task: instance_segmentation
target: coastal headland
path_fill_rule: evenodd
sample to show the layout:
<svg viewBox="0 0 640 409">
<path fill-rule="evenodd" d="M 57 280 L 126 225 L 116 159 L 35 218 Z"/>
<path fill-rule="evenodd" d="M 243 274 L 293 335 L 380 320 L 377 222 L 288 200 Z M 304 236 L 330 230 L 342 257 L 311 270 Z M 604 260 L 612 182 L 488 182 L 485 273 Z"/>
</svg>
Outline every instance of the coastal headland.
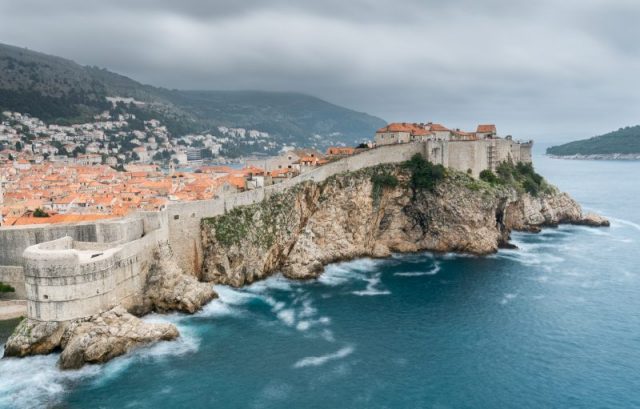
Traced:
<svg viewBox="0 0 640 409">
<path fill-rule="evenodd" d="M 216 296 L 211 284 L 245 285 L 280 271 L 287 277 L 308 279 L 319 275 L 327 263 L 366 256 L 385 257 L 394 252 L 447 251 L 487 254 L 508 245 L 511 230 L 537 231 L 542 227 L 568 223 L 602 226 L 609 223 L 598 216 L 585 214 L 575 201 L 549 184 L 532 170 L 530 151 L 532 145 L 499 138 L 468 141 L 420 141 L 383 146 L 321 166 L 279 184 L 209 200 L 173 204 L 159 212 L 144 212 L 119 220 L 74 225 L 0 229 L 0 243 L 6 250 L 0 256 L 0 280 L 15 286 L 17 295 L 27 298 L 27 316 L 5 345 L 5 357 L 48 353 L 61 349 L 60 367 L 77 368 L 86 363 L 101 363 L 141 345 L 180 336 L 172 324 L 145 323 L 136 317 L 152 311 L 178 311 L 192 313 Z"/>
</svg>

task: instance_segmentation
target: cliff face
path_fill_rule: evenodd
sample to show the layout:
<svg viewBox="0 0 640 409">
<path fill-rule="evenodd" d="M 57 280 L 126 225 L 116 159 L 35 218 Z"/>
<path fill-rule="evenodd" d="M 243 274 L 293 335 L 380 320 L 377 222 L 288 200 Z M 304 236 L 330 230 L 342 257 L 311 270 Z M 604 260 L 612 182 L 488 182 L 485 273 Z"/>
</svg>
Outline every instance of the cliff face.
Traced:
<svg viewBox="0 0 640 409">
<path fill-rule="evenodd" d="M 316 277 L 328 263 L 365 256 L 383 257 L 395 252 L 433 251 L 484 254 L 495 252 L 500 246 L 507 245 L 510 231 L 514 229 L 531 231 L 561 223 L 579 223 L 600 225 L 600 220 L 585 218 L 579 205 L 567 195 L 550 187 L 535 197 L 512 186 L 496 186 L 457 172 L 447 172 L 447 176 L 432 189 L 416 189 L 411 187 L 411 175 L 399 165 L 382 169 L 398 182 L 393 186 L 382 187 L 373 182 L 372 175 L 381 170 L 372 168 L 335 176 L 320 184 L 308 182 L 281 194 L 270 197 L 262 203 L 235 209 L 224 215 L 204 220 L 202 224 L 202 236 L 204 252 L 203 280 L 240 287 L 281 270 L 286 277 L 302 279 Z"/>
</svg>

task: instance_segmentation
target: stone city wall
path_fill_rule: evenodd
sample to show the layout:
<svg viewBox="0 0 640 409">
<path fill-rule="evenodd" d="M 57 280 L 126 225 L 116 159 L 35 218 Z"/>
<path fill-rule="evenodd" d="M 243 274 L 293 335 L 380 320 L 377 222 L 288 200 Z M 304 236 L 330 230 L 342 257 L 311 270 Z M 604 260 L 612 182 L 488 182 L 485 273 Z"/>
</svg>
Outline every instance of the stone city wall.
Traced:
<svg viewBox="0 0 640 409">
<path fill-rule="evenodd" d="M 166 229 L 157 229 L 136 240 L 114 246 L 113 243 L 96 243 L 76 242 L 70 236 L 28 247 L 24 252 L 24 269 L 28 317 L 34 319 L 44 321 L 64 321 L 89 316 L 109 309 L 119 304 L 128 307 L 133 306 L 141 295 L 146 281 L 148 271 L 153 259 L 153 252 L 160 241 L 166 241 Z"/>
<path fill-rule="evenodd" d="M 255 203 L 304 181 L 321 182 L 336 174 L 353 171 L 380 164 L 406 161 L 417 153 L 433 162 L 462 171 L 470 170 L 476 176 L 494 161 L 512 160 L 516 161 L 530 159 L 530 149 L 507 139 L 459 142 L 433 141 L 393 145 L 373 149 L 325 165 L 275 185 L 204 201 L 173 203 L 162 212 L 141 212 L 123 219 L 93 223 L 0 229 L 0 280 L 8 282 L 17 289 L 16 295 L 27 296 L 29 318 L 48 321 L 63 321 L 91 315 L 109 308 L 117 304 L 132 305 L 141 294 L 155 247 L 161 242 L 169 241 L 178 262 L 185 271 L 198 276 L 202 265 L 202 245 L 200 224 L 202 219 L 219 215 L 236 207 Z"/>
<path fill-rule="evenodd" d="M 349 171 L 353 171 L 383 163 L 395 163 L 407 160 L 417 153 L 425 154 L 425 146 L 421 143 L 412 143 L 387 146 L 369 150 L 359 154 L 330 163 L 280 183 L 260 189 L 230 195 L 218 199 L 170 204 L 167 209 L 169 232 L 169 242 L 180 265 L 187 271 L 199 277 L 202 263 L 202 245 L 200 225 L 202 219 L 219 215 L 238 206 L 253 204 L 261 201 L 270 195 L 287 189 L 299 183 L 307 181 L 321 182 L 334 175 Z"/>
</svg>

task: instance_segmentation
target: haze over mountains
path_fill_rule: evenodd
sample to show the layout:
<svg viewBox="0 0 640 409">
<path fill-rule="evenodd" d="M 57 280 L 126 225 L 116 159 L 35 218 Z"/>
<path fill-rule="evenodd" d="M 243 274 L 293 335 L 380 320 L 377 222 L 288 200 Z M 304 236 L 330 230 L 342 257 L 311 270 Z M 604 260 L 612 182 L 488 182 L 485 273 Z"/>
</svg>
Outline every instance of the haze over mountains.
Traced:
<svg viewBox="0 0 640 409">
<path fill-rule="evenodd" d="M 332 144 L 353 144 L 371 137 L 377 128 L 385 125 L 385 121 L 377 117 L 338 106 L 309 95 L 295 93 L 251 91 L 195 91 L 173 90 L 145 85 L 127 77 L 96 67 L 82 66 L 69 60 L 8 45 L 0 44 L 0 109 L 26 113 L 52 123 L 69 123 L 87 121 L 94 115 L 110 107 L 106 97 L 130 97 L 145 103 L 140 109 L 140 116 L 149 115 L 161 120 L 173 134 L 178 135 L 187 133 L 214 131 L 219 126 L 260 130 L 268 133 L 283 145 L 314 146 L 325 147 Z"/>
</svg>

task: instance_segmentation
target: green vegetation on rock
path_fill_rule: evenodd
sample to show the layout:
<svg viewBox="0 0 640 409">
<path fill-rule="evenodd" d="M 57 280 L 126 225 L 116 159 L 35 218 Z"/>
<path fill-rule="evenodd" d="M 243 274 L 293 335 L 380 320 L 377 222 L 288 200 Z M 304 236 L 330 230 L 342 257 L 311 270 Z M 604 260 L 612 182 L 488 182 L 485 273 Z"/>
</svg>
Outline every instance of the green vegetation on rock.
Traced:
<svg viewBox="0 0 640 409">
<path fill-rule="evenodd" d="M 392 174 L 388 171 L 383 171 L 379 173 L 375 173 L 371 176 L 372 188 L 371 194 L 374 204 L 378 204 L 383 192 L 385 188 L 394 188 L 398 186 L 398 180 L 396 176 Z"/>
<path fill-rule="evenodd" d="M 299 190 L 296 186 L 284 192 L 274 194 L 256 204 L 237 207 L 222 215 L 203 219 L 203 223 L 213 227 L 216 240 L 223 245 L 227 247 L 240 244 L 243 239 L 249 239 L 254 244 L 262 248 L 269 249 L 277 238 L 291 233 L 292 222 L 295 218 L 295 195 Z"/>
<path fill-rule="evenodd" d="M 552 186 L 548 185 L 542 176 L 536 173 L 531 163 L 524 163 L 520 162 L 516 164 L 506 161 L 499 164 L 496 170 L 496 175 L 489 171 L 481 175 L 481 179 L 493 185 L 501 185 L 515 188 L 519 192 L 526 192 L 534 196 L 544 193 L 549 193 L 553 190 Z"/>
<path fill-rule="evenodd" d="M 0 293 L 4 293 L 15 292 L 15 289 L 11 286 L 2 282 L 0 282 Z"/>
<path fill-rule="evenodd" d="M 557 146 L 551 147 L 546 150 L 547 154 L 561 156 L 584 155 L 600 155 L 623 154 L 640 154 L 640 125 L 636 126 L 621 128 L 613 132 L 583 140 L 576 141 Z"/>
<path fill-rule="evenodd" d="M 438 183 L 445 178 L 446 172 L 445 168 L 441 164 L 436 165 L 426 160 L 420 154 L 415 154 L 410 160 L 403 163 L 402 166 L 410 171 L 411 175 L 410 181 L 410 185 L 415 196 L 416 191 L 421 189 L 433 191 Z"/>
</svg>

